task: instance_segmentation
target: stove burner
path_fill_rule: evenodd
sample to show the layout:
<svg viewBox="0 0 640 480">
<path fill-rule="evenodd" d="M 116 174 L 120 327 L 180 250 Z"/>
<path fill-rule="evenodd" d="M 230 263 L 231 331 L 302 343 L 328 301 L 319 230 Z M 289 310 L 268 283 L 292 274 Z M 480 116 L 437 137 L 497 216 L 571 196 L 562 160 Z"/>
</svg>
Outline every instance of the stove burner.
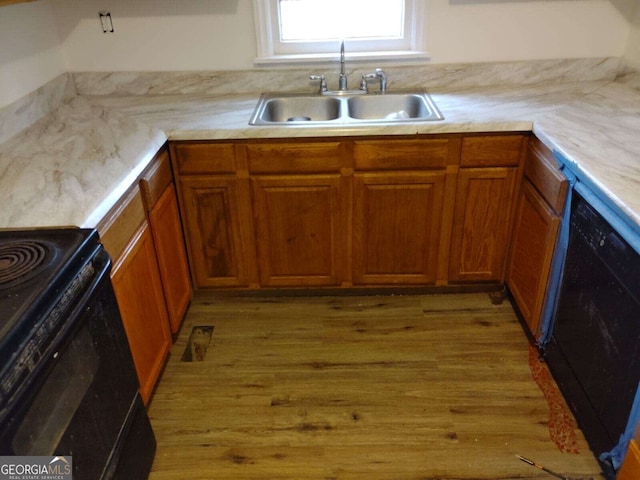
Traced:
<svg viewBox="0 0 640 480">
<path fill-rule="evenodd" d="M 45 260 L 49 257 L 49 248 L 43 242 L 23 241 L 16 241 L 0 245 L 0 288 L 4 288 L 10 285 L 13 286 L 27 280 L 37 273 L 41 267 L 46 266 Z"/>
</svg>

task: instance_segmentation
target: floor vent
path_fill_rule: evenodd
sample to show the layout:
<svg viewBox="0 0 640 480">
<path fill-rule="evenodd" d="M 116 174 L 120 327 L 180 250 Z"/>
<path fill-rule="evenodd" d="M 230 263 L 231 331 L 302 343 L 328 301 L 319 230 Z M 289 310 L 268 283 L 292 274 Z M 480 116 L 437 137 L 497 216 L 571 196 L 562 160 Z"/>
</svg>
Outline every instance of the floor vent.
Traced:
<svg viewBox="0 0 640 480">
<path fill-rule="evenodd" d="M 192 329 L 185 349 L 181 358 L 181 361 L 186 362 L 196 362 L 204 360 L 212 337 L 214 326 L 194 326 Z"/>
</svg>

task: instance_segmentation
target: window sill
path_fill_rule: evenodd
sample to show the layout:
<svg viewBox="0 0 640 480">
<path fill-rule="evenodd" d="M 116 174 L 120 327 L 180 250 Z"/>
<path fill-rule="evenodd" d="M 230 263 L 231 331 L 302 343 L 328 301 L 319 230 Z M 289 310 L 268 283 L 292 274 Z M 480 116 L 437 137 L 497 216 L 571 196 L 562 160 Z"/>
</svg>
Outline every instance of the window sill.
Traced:
<svg viewBox="0 0 640 480">
<path fill-rule="evenodd" d="M 392 51 L 388 52 L 372 52 L 350 53 L 346 56 L 346 62 L 351 63 L 363 63 L 373 61 L 398 62 L 421 61 L 430 60 L 431 57 L 429 52 L 419 51 Z M 330 63 L 339 61 L 339 52 L 334 53 L 316 54 L 299 54 L 277 55 L 258 57 L 254 58 L 254 64 L 259 66 L 276 65 L 305 64 L 315 64 Z"/>
</svg>

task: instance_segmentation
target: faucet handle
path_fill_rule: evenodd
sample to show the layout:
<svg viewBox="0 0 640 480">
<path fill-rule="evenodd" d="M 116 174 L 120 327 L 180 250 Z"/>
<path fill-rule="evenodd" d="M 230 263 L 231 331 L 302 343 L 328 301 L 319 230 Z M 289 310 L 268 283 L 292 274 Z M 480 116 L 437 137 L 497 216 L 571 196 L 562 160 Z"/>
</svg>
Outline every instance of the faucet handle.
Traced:
<svg viewBox="0 0 640 480">
<path fill-rule="evenodd" d="M 380 68 L 376 68 L 375 72 L 375 76 L 379 78 L 380 80 L 380 92 L 382 93 L 386 93 L 387 87 L 387 78 L 385 72 Z"/>
<path fill-rule="evenodd" d="M 380 83 L 380 93 L 386 93 L 387 87 L 387 79 L 386 75 L 382 69 L 377 68 L 374 73 L 367 74 L 363 74 L 361 84 L 361 90 L 367 90 L 367 80 L 378 80 Z"/>
<path fill-rule="evenodd" d="M 374 73 L 370 73 L 372 74 L 363 74 L 361 78 L 360 87 L 359 89 L 364 92 L 368 93 L 368 85 L 367 80 L 374 79 L 378 78 L 376 77 L 378 76 Z"/>
<path fill-rule="evenodd" d="M 313 81 L 320 81 L 319 93 L 322 93 L 327 91 L 328 90 L 326 81 L 325 76 L 326 75 L 314 75 L 316 74 L 308 76 L 310 77 L 308 78 Z"/>
<path fill-rule="evenodd" d="M 359 89 L 364 92 L 368 93 L 368 87 L 367 82 L 366 75 L 363 74 L 361 80 Z"/>
</svg>

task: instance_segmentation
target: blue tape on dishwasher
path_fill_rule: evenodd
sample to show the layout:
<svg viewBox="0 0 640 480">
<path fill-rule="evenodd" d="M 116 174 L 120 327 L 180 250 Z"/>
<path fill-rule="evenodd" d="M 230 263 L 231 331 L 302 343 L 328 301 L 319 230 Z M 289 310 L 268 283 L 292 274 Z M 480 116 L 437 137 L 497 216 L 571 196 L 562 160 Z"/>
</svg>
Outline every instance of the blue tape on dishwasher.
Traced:
<svg viewBox="0 0 640 480">
<path fill-rule="evenodd" d="M 543 306 L 540 335 L 538 339 L 538 345 L 544 347 L 550 339 L 555 314 L 569 238 L 570 224 L 569 214 L 574 190 L 578 192 L 599 214 L 603 216 L 636 252 L 640 253 L 640 224 L 636 223 L 633 219 L 586 175 L 582 172 L 578 166 L 554 150 L 554 155 L 561 170 L 568 180 L 570 185 L 566 199 L 563 217 L 560 224 L 560 229 L 551 266 L 547 297 Z"/>
<path fill-rule="evenodd" d="M 635 221 L 594 182 L 588 176 L 583 173 L 575 163 L 565 159 L 562 155 L 555 151 L 554 154 L 560 163 L 563 173 L 576 179 L 575 186 L 575 190 L 582 195 L 595 210 L 607 220 L 610 224 L 627 242 L 636 252 L 640 253 L 640 224 Z"/>
<path fill-rule="evenodd" d="M 549 282 L 541 316 L 541 322 L 540 335 L 538 339 L 538 345 L 543 349 L 550 340 L 553 327 L 553 320 L 555 316 L 562 277 L 569 239 L 570 221 L 569 216 L 574 186 L 577 181 L 575 174 L 570 170 L 565 170 L 564 158 L 559 156 L 554 152 L 560 168 L 569 181 L 569 186 L 563 212 L 563 216 L 560 220 L 560 225 L 558 237 L 556 241 L 556 246 L 550 269 Z"/>
</svg>

